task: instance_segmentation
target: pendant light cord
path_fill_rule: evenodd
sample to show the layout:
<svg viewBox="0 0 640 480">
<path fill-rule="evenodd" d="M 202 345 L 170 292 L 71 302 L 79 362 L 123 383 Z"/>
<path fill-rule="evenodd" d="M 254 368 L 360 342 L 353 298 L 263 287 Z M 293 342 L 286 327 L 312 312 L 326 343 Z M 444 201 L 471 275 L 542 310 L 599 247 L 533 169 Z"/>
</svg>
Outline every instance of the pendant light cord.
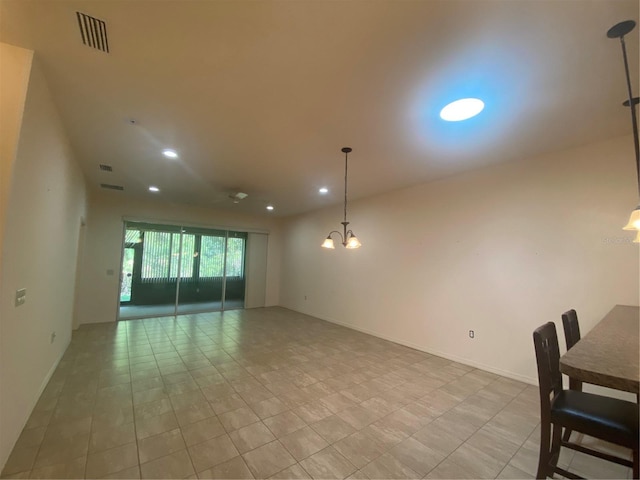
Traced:
<svg viewBox="0 0 640 480">
<path fill-rule="evenodd" d="M 345 152 L 345 183 L 344 204 L 344 221 L 346 224 L 347 220 L 347 185 L 348 163 L 348 152 Z"/>
<path fill-rule="evenodd" d="M 629 106 L 631 110 L 633 134 L 634 136 L 634 142 L 636 161 L 636 166 L 638 181 L 638 189 L 640 194 L 640 151 L 638 133 L 638 128 L 636 110 L 636 103 L 634 100 L 630 78 L 626 47 L 624 39 L 624 34 L 620 38 L 623 54 L 626 77 L 629 99 Z"/>
</svg>

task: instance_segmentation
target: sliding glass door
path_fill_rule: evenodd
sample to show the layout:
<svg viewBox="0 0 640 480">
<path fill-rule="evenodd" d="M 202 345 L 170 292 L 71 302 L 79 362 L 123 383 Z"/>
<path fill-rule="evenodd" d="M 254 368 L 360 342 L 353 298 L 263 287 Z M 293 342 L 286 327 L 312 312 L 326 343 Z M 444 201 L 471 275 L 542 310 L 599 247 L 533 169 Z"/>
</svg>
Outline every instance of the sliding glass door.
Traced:
<svg viewBox="0 0 640 480">
<path fill-rule="evenodd" d="M 226 310 L 236 308 L 243 308 L 245 291 L 245 256 L 247 233 L 240 232 L 184 227 L 182 231 L 182 239 L 180 261 L 181 267 L 177 289 L 177 314 L 207 311 Z"/>
<path fill-rule="evenodd" d="M 243 308 L 244 304 L 246 233 L 220 230 L 133 222 L 126 222 L 121 283 L 120 308 L 120 318 L 137 318 L 224 310 L 232 308 Z"/>
<path fill-rule="evenodd" d="M 223 300 L 225 305 L 230 309 L 235 308 L 241 308 L 244 306 L 246 281 L 245 268 L 245 264 L 247 237 L 247 233 L 232 232 L 228 232 L 226 243 L 225 276 L 226 281 Z"/>
</svg>

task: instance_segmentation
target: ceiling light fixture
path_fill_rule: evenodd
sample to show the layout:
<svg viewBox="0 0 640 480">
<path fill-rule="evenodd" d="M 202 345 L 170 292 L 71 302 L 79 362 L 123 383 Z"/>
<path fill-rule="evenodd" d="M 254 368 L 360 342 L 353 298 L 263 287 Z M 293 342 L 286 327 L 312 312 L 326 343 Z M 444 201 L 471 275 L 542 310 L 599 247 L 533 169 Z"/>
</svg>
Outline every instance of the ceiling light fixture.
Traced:
<svg viewBox="0 0 640 480">
<path fill-rule="evenodd" d="M 179 157 L 176 151 L 172 149 L 164 149 L 162 152 L 165 157 L 174 159 Z"/>
<path fill-rule="evenodd" d="M 479 114 L 484 108 L 484 103 L 482 100 L 475 98 L 463 98 L 465 99 L 460 99 L 446 105 L 440 112 L 440 117 L 446 121 L 462 121 L 473 117 Z"/>
<path fill-rule="evenodd" d="M 340 223 L 343 225 L 343 232 L 335 231 L 337 230 L 331 231 L 321 246 L 324 248 L 333 249 L 335 248 L 333 238 L 330 236 L 335 233 L 339 235 L 342 245 L 349 249 L 355 249 L 361 246 L 360 242 L 352 231 L 346 229 L 349 224 L 347 220 L 347 187 L 348 165 L 348 154 L 353 150 L 349 147 L 345 147 L 340 150 L 345 154 L 345 173 L 344 206 L 344 221 Z"/>
<path fill-rule="evenodd" d="M 329 189 L 325 187 L 321 187 L 319 190 L 319 193 L 323 195 L 328 193 Z"/>
<path fill-rule="evenodd" d="M 625 70 L 628 94 L 628 99 L 622 104 L 631 108 L 631 115 L 637 174 L 638 180 L 638 188 L 640 194 L 640 153 L 638 128 L 636 111 L 636 107 L 640 101 L 640 97 L 633 97 L 625 42 L 623 37 L 635 28 L 636 23 L 632 20 L 628 20 L 619 23 L 610 28 L 607 33 L 607 38 L 619 38 L 621 45 Z M 638 231 L 636 238 L 634 239 L 634 243 L 640 243 L 640 205 L 632 211 L 629 221 L 622 229 L 627 230 Z"/>
<path fill-rule="evenodd" d="M 161 190 L 158 187 L 154 186 L 149 186 L 148 189 L 150 192 L 158 192 Z"/>
<path fill-rule="evenodd" d="M 267 210 L 272 211 L 274 210 L 274 206 L 270 205 L 267 205 L 266 208 Z"/>
</svg>

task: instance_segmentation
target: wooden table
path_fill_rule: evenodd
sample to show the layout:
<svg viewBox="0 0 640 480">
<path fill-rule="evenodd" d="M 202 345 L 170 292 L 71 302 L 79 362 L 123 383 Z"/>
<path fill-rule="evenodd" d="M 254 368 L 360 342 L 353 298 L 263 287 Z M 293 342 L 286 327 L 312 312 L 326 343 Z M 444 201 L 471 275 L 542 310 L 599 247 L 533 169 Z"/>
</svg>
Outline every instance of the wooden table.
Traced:
<svg viewBox="0 0 640 480">
<path fill-rule="evenodd" d="M 640 330 L 640 308 L 635 306 L 628 306 L 616 305 L 602 320 L 567 352 L 560 360 L 560 369 L 562 373 L 586 383 L 594 384 L 638 394 L 640 381 L 639 356 Z"/>
</svg>

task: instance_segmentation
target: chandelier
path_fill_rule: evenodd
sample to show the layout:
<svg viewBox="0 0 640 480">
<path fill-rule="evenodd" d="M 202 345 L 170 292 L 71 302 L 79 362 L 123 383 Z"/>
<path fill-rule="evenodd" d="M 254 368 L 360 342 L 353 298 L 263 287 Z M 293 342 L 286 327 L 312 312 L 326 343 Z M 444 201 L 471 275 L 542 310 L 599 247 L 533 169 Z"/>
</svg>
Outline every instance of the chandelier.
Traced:
<svg viewBox="0 0 640 480">
<path fill-rule="evenodd" d="M 355 249 L 360 247 L 361 243 L 355 235 L 352 230 L 346 230 L 349 223 L 347 220 L 347 188 L 348 166 L 348 154 L 353 150 L 349 147 L 345 147 L 340 150 L 345 154 L 345 159 L 344 204 L 344 221 L 340 223 L 343 225 L 343 233 L 336 230 L 330 232 L 321 246 L 328 249 L 335 249 L 333 237 L 332 236 L 335 232 L 340 238 L 340 243 L 345 247 L 349 249 Z"/>
<path fill-rule="evenodd" d="M 628 20 L 619 23 L 610 28 L 607 33 L 608 38 L 619 38 L 621 43 L 628 93 L 628 99 L 622 105 L 630 107 L 635 150 L 636 166 L 638 181 L 638 188 L 640 193 L 640 156 L 636 107 L 640 101 L 639 97 L 633 97 L 632 91 L 624 36 L 633 30 L 636 24 L 633 20 Z M 640 243 L 640 205 L 632 211 L 628 224 L 623 227 L 624 230 L 639 231 L 633 243 Z"/>
</svg>

